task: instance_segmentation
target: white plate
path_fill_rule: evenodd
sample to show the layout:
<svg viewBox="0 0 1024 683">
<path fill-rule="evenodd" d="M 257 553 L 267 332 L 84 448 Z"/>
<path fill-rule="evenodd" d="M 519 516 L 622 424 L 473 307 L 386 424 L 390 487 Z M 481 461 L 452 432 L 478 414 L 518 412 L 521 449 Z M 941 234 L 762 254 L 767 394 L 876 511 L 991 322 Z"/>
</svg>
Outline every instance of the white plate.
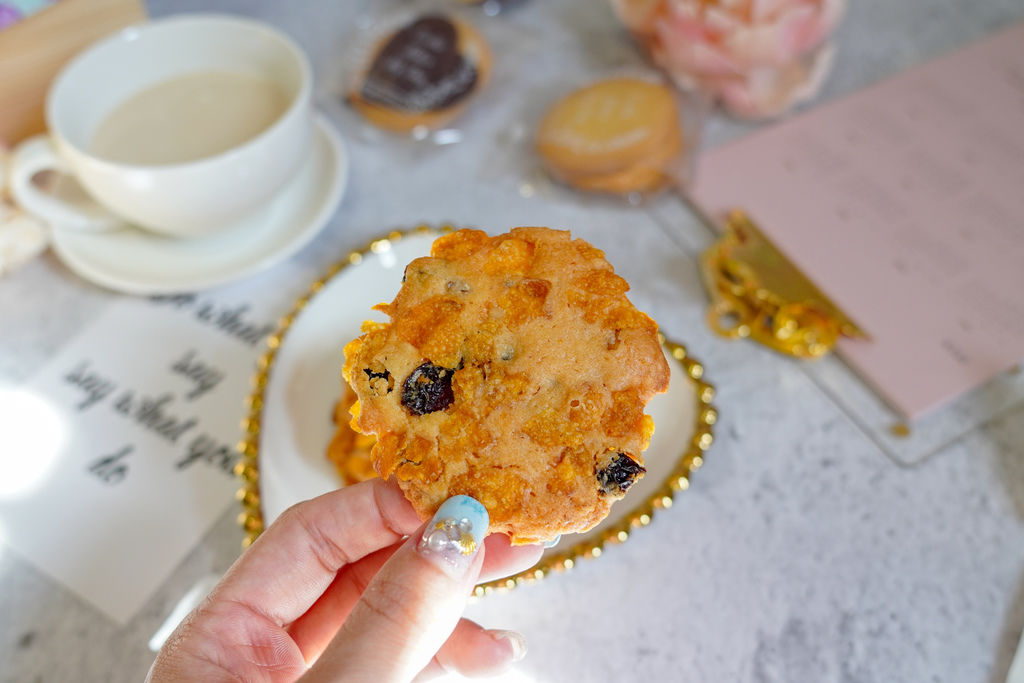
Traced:
<svg viewBox="0 0 1024 683">
<path fill-rule="evenodd" d="M 377 243 L 381 248 L 331 278 L 304 307 L 285 334 L 276 355 L 264 395 L 262 423 L 259 448 L 260 496 L 264 525 L 268 525 L 290 505 L 343 486 L 341 479 L 324 454 L 334 431 L 332 412 L 342 392 L 343 345 L 360 334 L 360 325 L 365 319 L 385 320 L 381 314 L 370 310 L 374 304 L 392 300 L 400 287 L 404 266 L 413 259 L 427 254 L 436 234 L 413 234 L 394 241 Z M 653 495 L 664 482 L 689 444 L 695 428 L 697 399 L 695 385 L 678 362 L 668 356 L 672 374 L 668 393 L 655 397 L 647 406 L 657 426 L 650 447 L 644 454 L 647 473 L 614 508 L 610 516 L 594 530 L 562 539 L 555 552 L 599 533 L 619 520 L 618 516 Z"/>
<path fill-rule="evenodd" d="M 270 267 L 293 254 L 315 236 L 334 212 L 342 196 L 347 180 L 347 155 L 341 138 L 324 117 L 318 116 L 312 153 L 295 177 L 268 206 L 243 225 L 212 236 L 192 239 L 177 239 L 164 237 L 128 226 L 123 230 L 104 233 L 84 233 L 58 229 L 53 236 L 53 248 L 60 260 L 78 275 L 99 285 L 127 293 L 140 295 L 163 294 L 202 289 L 226 283 Z"/>
</svg>

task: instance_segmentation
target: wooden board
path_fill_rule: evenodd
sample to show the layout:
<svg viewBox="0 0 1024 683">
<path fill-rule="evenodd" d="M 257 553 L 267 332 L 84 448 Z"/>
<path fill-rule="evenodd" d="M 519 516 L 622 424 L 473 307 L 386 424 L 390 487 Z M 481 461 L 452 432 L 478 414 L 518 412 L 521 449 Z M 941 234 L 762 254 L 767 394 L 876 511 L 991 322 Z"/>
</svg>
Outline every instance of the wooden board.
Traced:
<svg viewBox="0 0 1024 683">
<path fill-rule="evenodd" d="M 56 4 L 0 32 L 0 141 L 10 145 L 28 136 L 45 130 L 43 107 L 49 84 L 62 66 L 85 47 L 120 28 L 141 21 L 147 16 L 141 0 L 62 0 Z"/>
</svg>

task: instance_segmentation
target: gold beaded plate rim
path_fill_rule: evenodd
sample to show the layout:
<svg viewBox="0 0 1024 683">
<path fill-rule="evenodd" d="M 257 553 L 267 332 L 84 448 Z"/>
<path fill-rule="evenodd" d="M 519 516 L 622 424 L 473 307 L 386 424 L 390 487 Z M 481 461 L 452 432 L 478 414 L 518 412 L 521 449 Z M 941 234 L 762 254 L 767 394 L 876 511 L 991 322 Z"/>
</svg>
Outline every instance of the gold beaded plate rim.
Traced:
<svg viewBox="0 0 1024 683">
<path fill-rule="evenodd" d="M 580 560 L 599 557 L 607 546 L 624 543 L 636 529 L 649 525 L 657 512 L 672 507 L 677 493 L 688 489 L 691 474 L 702 466 L 706 452 L 713 442 L 713 428 L 719 413 L 712 403 L 715 391 L 712 385 L 705 381 L 703 365 L 691 356 L 683 345 L 668 339 L 659 332 L 659 338 L 668 355 L 677 362 L 694 386 L 696 402 L 692 435 L 682 452 L 653 494 L 623 513 L 596 538 L 587 538 L 563 551 L 544 555 L 537 565 L 516 575 L 480 584 L 473 592 L 478 597 L 536 582 L 549 574 L 566 572 Z M 260 475 L 259 459 L 263 404 L 269 377 L 282 342 L 300 313 L 326 284 L 346 268 L 361 263 L 366 256 L 386 250 L 391 243 L 412 235 L 443 235 L 456 229 L 449 224 L 437 228 L 427 225 L 420 225 L 411 230 L 391 232 L 370 242 L 366 247 L 352 252 L 334 264 L 297 299 L 288 313 L 281 318 L 275 331 L 268 339 L 251 380 L 251 390 L 245 401 L 246 413 L 241 423 L 243 435 L 236 447 L 240 457 L 234 470 L 241 483 L 236 496 L 242 507 L 238 520 L 244 531 L 243 548 L 250 546 L 264 529 L 259 483 Z"/>
</svg>

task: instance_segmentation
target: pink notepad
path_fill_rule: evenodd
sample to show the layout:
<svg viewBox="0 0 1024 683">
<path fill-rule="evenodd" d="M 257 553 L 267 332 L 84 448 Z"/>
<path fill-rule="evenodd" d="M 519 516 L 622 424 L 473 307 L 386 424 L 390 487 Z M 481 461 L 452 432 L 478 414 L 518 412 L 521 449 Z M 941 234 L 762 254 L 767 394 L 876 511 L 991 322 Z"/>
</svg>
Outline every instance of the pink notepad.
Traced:
<svg viewBox="0 0 1024 683">
<path fill-rule="evenodd" d="M 691 198 L 712 217 L 736 206 L 746 210 L 778 248 L 871 336 L 871 341 L 841 340 L 839 352 L 896 410 L 913 419 L 1024 360 L 1024 24 L 1017 24 L 966 48 L 903 73 L 881 83 L 703 155 Z"/>
</svg>

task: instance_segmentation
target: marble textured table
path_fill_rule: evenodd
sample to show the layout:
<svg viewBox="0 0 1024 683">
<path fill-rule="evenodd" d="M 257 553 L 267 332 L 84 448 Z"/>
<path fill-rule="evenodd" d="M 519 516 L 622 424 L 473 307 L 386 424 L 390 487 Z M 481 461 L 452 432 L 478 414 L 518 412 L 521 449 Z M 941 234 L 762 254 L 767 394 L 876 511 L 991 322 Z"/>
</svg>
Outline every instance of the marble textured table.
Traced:
<svg viewBox="0 0 1024 683">
<path fill-rule="evenodd" d="M 490 101 L 467 119 L 464 143 L 430 150 L 367 141 L 337 108 L 328 111 L 349 138 L 353 177 L 344 203 L 318 239 L 293 259 L 316 270 L 391 227 L 446 220 L 500 231 L 518 224 L 566 227 L 606 250 L 616 267 L 633 285 L 633 300 L 705 363 L 722 415 L 707 463 L 671 511 L 596 561 L 580 563 L 573 572 L 473 604 L 468 613 L 490 627 L 518 629 L 530 640 L 530 653 L 518 669 L 521 680 L 840 681 L 954 681 L 996 683 L 1003 680 L 1024 622 L 1024 404 L 1009 408 L 909 467 L 892 458 L 835 397 L 863 390 L 838 361 L 813 370 L 746 343 L 727 342 L 712 335 L 702 321 L 706 301 L 696 269 L 695 254 L 711 237 L 676 197 L 665 196 L 642 210 L 550 191 L 524 197 L 520 191 L 529 161 L 510 133 L 533 113 L 541 93 L 639 59 L 600 0 L 533 1 L 500 18 L 481 22 L 498 47 L 516 45 L 535 55 L 529 62 L 500 66 Z M 154 656 L 145 644 L 176 602 L 200 577 L 224 570 L 237 555 L 241 536 L 232 507 L 135 618 L 121 628 L 6 550 L 0 549 L 0 679 L 16 681 L 129 681 L 142 679 Z M 821 98 L 833 98 L 1024 17 L 1021 0 L 904 0 L 854 0 L 839 34 L 839 60 Z M 0 381 L 19 382 L 41 367 L 62 343 L 117 298 L 70 275 L 51 255 L 0 281 Z M 261 17 L 293 35 L 309 52 L 326 97 L 358 3 L 149 0 L 153 16 L 210 8 Z M 749 126 L 714 120 L 706 132 L 709 146 L 744 132 Z M 942 422 L 959 420 L 954 410 Z"/>
</svg>

